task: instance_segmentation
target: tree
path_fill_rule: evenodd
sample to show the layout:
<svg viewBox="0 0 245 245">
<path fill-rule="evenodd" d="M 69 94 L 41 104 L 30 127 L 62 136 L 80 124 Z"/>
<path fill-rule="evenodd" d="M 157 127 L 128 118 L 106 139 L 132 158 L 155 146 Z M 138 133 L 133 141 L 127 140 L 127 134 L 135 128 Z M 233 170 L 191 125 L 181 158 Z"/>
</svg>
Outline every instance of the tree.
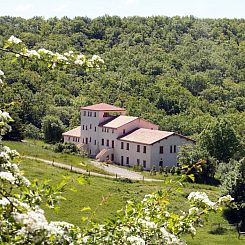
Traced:
<svg viewBox="0 0 245 245">
<path fill-rule="evenodd" d="M 206 149 L 209 154 L 213 157 L 222 162 L 228 162 L 234 155 L 238 150 L 239 148 L 239 141 L 233 128 L 229 121 L 224 119 L 220 119 L 213 123 L 210 123 L 202 132 L 200 136 L 200 144 L 203 149 Z"/>
<path fill-rule="evenodd" d="M 221 185 L 221 193 L 227 195 L 227 194 L 232 195 L 237 206 L 236 208 L 230 209 L 226 212 L 227 218 L 233 220 L 230 222 L 240 222 L 242 219 L 244 223 L 245 221 L 245 167 L 245 158 L 244 158 L 239 161 L 233 160 L 233 159 L 227 164 L 228 163 L 220 165 Z"/>
<path fill-rule="evenodd" d="M 245 158 L 244 158 L 239 161 L 231 160 L 227 166 L 226 165 L 222 166 L 221 174 L 222 186 L 221 185 L 222 194 L 229 194 L 233 196 L 235 201 L 240 205 L 244 204 L 245 202 Z"/>
<path fill-rule="evenodd" d="M 198 144 L 196 145 L 192 145 L 188 144 L 182 146 L 178 154 L 178 162 L 181 168 L 182 172 L 188 176 L 192 176 L 195 178 L 191 180 L 200 183 L 208 183 L 209 181 L 213 181 L 216 169 L 216 161 L 209 155 L 207 151 L 203 150 Z"/>
<path fill-rule="evenodd" d="M 59 142 L 62 138 L 62 134 L 64 131 L 64 126 L 59 118 L 53 116 L 47 115 L 49 116 L 45 116 L 42 122 L 42 128 L 44 136 L 44 139 L 46 143 L 55 143 Z"/>
</svg>

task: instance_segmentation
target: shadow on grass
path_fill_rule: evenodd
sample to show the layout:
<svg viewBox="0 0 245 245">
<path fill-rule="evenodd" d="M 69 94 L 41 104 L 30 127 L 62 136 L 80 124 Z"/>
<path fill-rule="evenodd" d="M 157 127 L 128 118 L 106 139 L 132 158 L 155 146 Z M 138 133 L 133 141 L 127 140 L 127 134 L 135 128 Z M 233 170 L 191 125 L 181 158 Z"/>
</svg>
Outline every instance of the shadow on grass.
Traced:
<svg viewBox="0 0 245 245">
<path fill-rule="evenodd" d="M 222 224 L 218 224 L 218 226 L 214 228 L 209 231 L 209 234 L 218 235 L 222 235 L 226 233 L 227 231 L 228 230 L 220 225 Z"/>
</svg>

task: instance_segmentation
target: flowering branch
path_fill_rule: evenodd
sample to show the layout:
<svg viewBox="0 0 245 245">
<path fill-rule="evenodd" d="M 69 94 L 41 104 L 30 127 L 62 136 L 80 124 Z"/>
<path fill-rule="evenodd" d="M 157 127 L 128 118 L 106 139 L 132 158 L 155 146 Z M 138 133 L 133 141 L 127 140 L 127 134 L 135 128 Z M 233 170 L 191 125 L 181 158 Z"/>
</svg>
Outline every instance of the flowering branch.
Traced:
<svg viewBox="0 0 245 245">
<path fill-rule="evenodd" d="M 5 52 L 9 52 L 15 54 L 16 58 L 22 57 L 23 58 L 27 58 L 36 61 L 42 61 L 47 63 L 49 68 L 62 67 L 66 68 L 67 67 L 80 67 L 86 70 L 95 69 L 99 70 L 104 67 L 104 61 L 101 57 L 97 55 L 93 55 L 92 58 L 89 58 L 84 55 L 80 53 L 76 53 L 73 51 L 69 51 L 62 54 L 55 52 L 42 48 L 38 50 L 31 50 L 26 47 L 21 40 L 13 36 L 11 36 L 0 50 Z"/>
</svg>

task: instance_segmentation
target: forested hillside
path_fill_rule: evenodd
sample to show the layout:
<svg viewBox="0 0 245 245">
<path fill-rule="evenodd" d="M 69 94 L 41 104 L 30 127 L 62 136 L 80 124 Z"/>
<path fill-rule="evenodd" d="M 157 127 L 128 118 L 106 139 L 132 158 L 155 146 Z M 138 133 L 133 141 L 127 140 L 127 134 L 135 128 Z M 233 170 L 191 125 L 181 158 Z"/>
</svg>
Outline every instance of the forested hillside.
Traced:
<svg viewBox="0 0 245 245">
<path fill-rule="evenodd" d="M 207 124 L 219 118 L 225 118 L 231 122 L 238 136 L 243 137 L 245 129 L 245 20 L 214 19 L 197 19 L 193 17 L 131 17 L 125 18 L 105 16 L 94 19 L 90 19 L 86 17 L 78 17 L 71 19 L 65 17 L 61 19 L 53 18 L 45 20 L 39 16 L 28 20 L 14 17 L 0 17 L 0 46 L 12 35 L 18 37 L 32 49 L 46 48 L 53 51 L 62 52 L 72 50 L 81 52 L 88 55 L 98 54 L 105 60 L 106 69 L 102 71 L 87 72 L 79 69 L 55 70 L 51 71 L 45 66 L 31 62 L 17 62 L 13 63 L 9 53 L 0 52 L 0 67 L 5 73 L 5 81 L 9 86 L 5 86 L 1 103 L 12 102 L 16 103 L 8 109 L 15 120 L 11 137 L 22 138 L 25 131 L 38 132 L 41 127 L 43 118 L 47 115 L 53 115 L 60 119 L 66 128 L 71 128 L 79 125 L 79 106 L 103 102 L 125 107 L 129 115 L 140 116 L 160 125 L 162 130 L 173 130 L 188 135 L 199 134 Z"/>
</svg>

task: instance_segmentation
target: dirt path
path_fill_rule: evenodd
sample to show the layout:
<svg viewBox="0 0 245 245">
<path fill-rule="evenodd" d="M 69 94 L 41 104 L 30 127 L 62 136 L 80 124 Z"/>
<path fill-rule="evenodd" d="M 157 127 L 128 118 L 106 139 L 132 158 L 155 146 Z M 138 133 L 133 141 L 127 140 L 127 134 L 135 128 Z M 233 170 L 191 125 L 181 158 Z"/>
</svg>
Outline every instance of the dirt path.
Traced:
<svg viewBox="0 0 245 245">
<path fill-rule="evenodd" d="M 113 175 L 109 175 L 97 173 L 96 172 L 88 171 L 78 167 L 72 166 L 58 162 L 51 161 L 44 159 L 35 157 L 27 156 L 22 156 L 25 158 L 30 159 L 37 160 L 50 165 L 61 168 L 69 170 L 74 172 L 93 176 L 116 179 L 117 178 L 127 178 L 133 180 L 139 180 L 152 182 L 153 181 L 161 181 L 161 180 L 145 178 L 144 176 L 140 174 L 130 170 L 121 168 L 114 165 L 107 165 L 100 163 L 96 161 L 92 161 L 90 162 L 96 166 L 96 167 L 101 169 Z"/>
</svg>

